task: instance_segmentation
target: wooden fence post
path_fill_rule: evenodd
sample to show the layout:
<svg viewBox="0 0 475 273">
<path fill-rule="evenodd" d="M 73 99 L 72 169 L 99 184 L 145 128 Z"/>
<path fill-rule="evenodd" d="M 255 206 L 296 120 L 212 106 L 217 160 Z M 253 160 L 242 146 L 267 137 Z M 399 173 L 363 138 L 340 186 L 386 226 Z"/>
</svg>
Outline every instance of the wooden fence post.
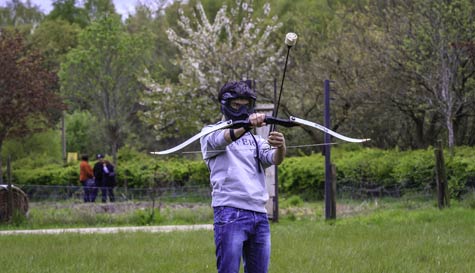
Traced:
<svg viewBox="0 0 475 273">
<path fill-rule="evenodd" d="M 330 200 L 331 206 L 330 219 L 336 219 L 336 176 L 336 166 L 333 164 L 331 164 L 331 183 Z"/>
<path fill-rule="evenodd" d="M 438 204 L 439 210 L 450 206 L 450 203 L 448 191 L 448 186 L 446 172 L 444 157 L 443 152 L 443 147 L 442 142 L 440 139 L 437 144 L 437 148 L 434 149 L 435 157 L 435 167 L 437 187 L 437 192 Z"/>
<path fill-rule="evenodd" d="M 6 220 L 7 222 L 11 221 L 13 214 L 13 194 L 11 178 L 11 156 L 9 155 L 7 159 L 7 185 L 7 211 Z"/>
</svg>

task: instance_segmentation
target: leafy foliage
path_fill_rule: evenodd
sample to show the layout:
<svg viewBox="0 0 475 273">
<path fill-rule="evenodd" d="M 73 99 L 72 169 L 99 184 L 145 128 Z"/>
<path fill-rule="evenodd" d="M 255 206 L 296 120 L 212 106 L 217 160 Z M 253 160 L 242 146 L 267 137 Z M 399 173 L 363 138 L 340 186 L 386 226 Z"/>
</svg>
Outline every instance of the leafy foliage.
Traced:
<svg viewBox="0 0 475 273">
<path fill-rule="evenodd" d="M 45 126 L 51 124 L 57 116 L 53 115 L 63 109 L 63 105 L 58 95 L 53 92 L 56 82 L 56 76 L 43 67 L 43 60 L 41 55 L 28 49 L 22 36 L 17 32 L 11 32 L 4 30 L 0 30 L 0 156 L 2 149 L 2 144 L 7 138 L 17 136 L 25 136 L 32 132 L 45 130 Z M 1 156 L 0 159 L 0 183 L 3 183 L 1 172 Z"/>
<path fill-rule="evenodd" d="M 142 115 L 143 121 L 153 125 L 160 138 L 175 136 L 177 131 L 185 135 L 201 129 L 204 123 L 211 123 L 219 119 L 219 112 L 216 101 L 220 86 L 227 81 L 239 79 L 248 79 L 255 80 L 259 84 L 256 88 L 260 96 L 272 98 L 269 87 L 266 91 L 265 84 L 273 79 L 277 70 L 276 65 L 282 58 L 282 48 L 278 48 L 274 45 L 272 36 L 282 25 L 275 16 L 270 18 L 270 5 L 266 3 L 261 10 L 255 8 L 252 1 L 236 0 L 235 5 L 229 8 L 224 4 L 217 13 L 212 23 L 201 4 L 198 2 L 192 16 L 185 15 L 184 9 L 179 9 L 179 30 L 168 29 L 168 38 L 178 49 L 180 56 L 177 63 L 181 70 L 179 77 L 179 84 L 158 84 L 150 75 L 142 80 L 147 87 L 142 98 L 142 102 L 147 108 Z M 259 11 L 259 15 L 254 14 Z"/>
<path fill-rule="evenodd" d="M 400 1 L 297 0 L 293 1 L 271 0 L 176 1 L 167 7 L 164 1 L 140 3 L 140 10 L 124 21 L 115 17 L 111 0 L 85 0 L 82 7 L 77 0 L 56 0 L 53 11 L 45 17 L 30 1 L 6 1 L 0 8 L 0 21 L 2 32 L 14 28 L 25 36 L 22 55 L 36 47 L 45 58 L 40 65 L 54 71 L 61 65 L 68 76 L 63 79 L 61 86 L 70 101 L 68 118 L 83 120 L 67 128 L 68 148 L 94 153 L 98 151 L 110 153 L 126 144 L 138 150 L 156 149 L 156 135 L 164 147 L 173 145 L 199 130 L 204 123 L 212 123 L 220 118 L 215 95 L 223 82 L 230 79 L 255 79 L 260 100 L 271 101 L 272 79 L 279 78 L 285 48 L 280 48 L 284 32 L 292 31 L 299 34 L 299 43 L 291 50 L 280 115 L 293 115 L 321 123 L 322 101 L 322 80 L 332 79 L 332 129 L 350 136 L 371 138 L 371 147 L 410 149 L 428 149 L 439 137 L 451 145 L 475 145 L 474 95 L 475 85 L 474 6 L 472 0 L 436 1 L 422 0 Z M 370 150 L 347 155 L 337 167 L 340 183 L 363 185 L 375 182 L 387 185 L 407 185 L 432 184 L 432 154 L 412 156 L 412 152 L 398 154 L 404 161 L 395 158 L 392 152 Z M 46 144 L 38 145 L 38 151 L 34 151 L 34 145 L 20 146 L 21 141 L 34 143 L 45 136 L 25 140 L 20 129 L 54 127 L 38 122 L 40 115 L 26 118 L 25 126 L 16 126 L 7 146 L 8 151 L 18 151 L 15 156 L 29 152 L 36 158 L 48 161 L 57 154 L 58 147 L 52 148 L 50 155 L 44 155 Z M 449 180 L 454 196 L 462 195 L 465 182 L 471 180 L 470 161 L 459 159 L 446 161 L 450 169 Z M 281 128 L 290 142 L 295 145 L 321 141 L 322 133 L 302 128 Z M 75 111 L 89 110 L 91 120 L 88 125 Z M 206 174 L 197 166 L 196 179 L 205 182 Z M 151 167 L 139 181 L 150 180 L 155 169 Z M 177 179 L 191 179 L 189 174 L 177 170 Z M 121 111 L 108 120 L 106 109 Z M 305 188 L 304 182 L 288 185 L 297 189 Z M 147 125 L 140 122 L 135 115 L 139 110 Z M 140 167 L 132 166 L 129 173 L 139 172 Z M 318 187 L 321 180 L 307 178 Z M 13 71 L 2 64 L 0 71 Z M 322 174 L 312 169 L 312 176 Z M 51 90 L 60 88 L 53 84 Z"/>
<path fill-rule="evenodd" d="M 53 10 L 47 15 L 46 19 L 51 20 L 63 20 L 68 22 L 71 24 L 76 24 L 82 27 L 86 27 L 89 23 L 86 10 L 82 8 L 76 6 L 76 0 L 55 0 L 53 3 Z"/>
<path fill-rule="evenodd" d="M 59 131 L 54 129 L 49 129 L 45 131 L 33 134 L 29 136 L 7 140 L 2 147 L 2 154 L 3 158 L 10 156 L 12 161 L 19 165 L 25 164 L 33 168 L 36 166 L 41 166 L 47 162 L 54 163 L 61 163 L 61 140 Z"/>
<path fill-rule="evenodd" d="M 126 32 L 118 16 L 109 16 L 97 20 L 80 33 L 78 47 L 71 50 L 67 55 L 66 60 L 61 67 L 60 76 L 63 94 L 76 106 L 91 111 L 97 118 L 100 128 L 97 133 L 102 136 L 110 151 L 115 161 L 118 148 L 123 145 L 135 113 L 138 109 L 138 94 L 142 87 L 137 80 L 137 76 L 142 74 L 147 61 L 148 40 L 145 35 L 131 35 Z"/>
<path fill-rule="evenodd" d="M 426 191 L 435 190 L 435 161 L 433 149 L 409 151 L 387 151 L 376 149 L 348 149 L 344 147 L 333 150 L 333 162 L 336 166 L 337 172 L 337 187 L 351 187 L 355 190 L 362 189 L 382 188 L 387 189 L 399 189 L 401 193 L 413 191 Z M 180 158 L 159 159 L 140 153 L 129 147 L 125 147 L 119 152 L 120 165 L 116 167 L 120 187 L 140 188 L 194 186 L 209 186 L 209 172 L 206 165 L 202 160 L 187 160 Z M 324 157 L 319 154 L 314 154 L 309 156 L 287 158 L 279 167 L 279 192 L 287 196 L 299 196 L 304 199 L 316 199 L 323 198 L 325 177 L 324 168 Z M 15 183 L 22 184 L 65 185 L 78 185 L 79 167 L 75 164 L 64 167 L 59 164 L 46 163 L 42 165 L 37 161 L 31 159 L 14 162 L 13 171 Z M 462 147 L 456 151 L 461 154 L 446 161 L 446 165 L 450 191 L 453 198 L 461 198 L 465 195 L 468 186 L 475 184 L 475 161 L 473 148 Z"/>
<path fill-rule="evenodd" d="M 412 142 L 413 147 L 420 148 L 435 144 L 437 138 L 444 138 L 451 148 L 467 136 L 467 131 L 457 131 L 458 126 L 472 124 L 470 111 L 473 112 L 474 99 L 473 92 L 475 61 L 473 38 L 470 33 L 475 29 L 473 0 L 441 1 L 419 0 L 415 1 L 387 2 L 371 1 L 363 8 L 348 11 L 348 29 L 342 38 L 352 40 L 347 45 L 354 46 L 360 59 L 358 68 L 368 63 L 367 70 L 359 69 L 354 82 L 359 81 L 362 89 L 368 83 L 366 89 L 375 91 L 368 92 L 368 101 L 374 99 L 384 105 L 383 115 L 373 115 L 372 119 L 379 120 L 379 116 L 383 120 L 373 123 L 382 126 L 389 119 L 394 119 L 389 114 L 387 106 L 392 108 L 391 112 L 397 112 L 406 117 L 407 122 L 403 120 L 402 128 L 394 131 L 405 131 L 407 127 L 410 131 L 396 136 L 405 142 Z M 378 132 L 374 139 L 386 141 L 387 136 Z M 365 76 L 371 76 L 367 82 L 361 82 Z M 361 122 L 366 123 L 368 118 L 363 118 Z"/>
<path fill-rule="evenodd" d="M 315 168 L 315 166 L 323 166 L 323 157 L 319 156 L 307 156 L 303 157 L 294 157 L 286 159 L 279 169 L 279 189 L 284 193 L 297 195 L 304 192 L 305 197 L 322 197 L 322 195 L 324 184 L 324 168 Z"/>
<path fill-rule="evenodd" d="M 66 114 L 65 118 L 66 130 L 67 148 L 69 152 L 75 152 L 79 154 L 90 154 L 104 153 L 101 138 L 97 132 L 101 130 L 100 129 L 97 118 L 87 111 L 75 111 L 70 114 Z"/>
<path fill-rule="evenodd" d="M 22 31 L 28 32 L 32 28 L 36 25 L 43 19 L 44 15 L 39 9 L 39 7 L 33 4 L 28 0 L 25 4 L 21 1 L 15 0 L 11 0 L 9 1 L 5 1 L 5 6 L 0 7 L 0 27 L 13 27 Z"/>
<path fill-rule="evenodd" d="M 59 70 L 60 63 L 65 60 L 64 58 L 68 51 L 75 47 L 76 48 L 78 35 L 80 31 L 79 25 L 60 19 L 54 20 L 45 20 L 36 28 L 31 37 L 31 44 L 40 51 L 45 58 L 49 67 L 55 71 Z"/>
</svg>

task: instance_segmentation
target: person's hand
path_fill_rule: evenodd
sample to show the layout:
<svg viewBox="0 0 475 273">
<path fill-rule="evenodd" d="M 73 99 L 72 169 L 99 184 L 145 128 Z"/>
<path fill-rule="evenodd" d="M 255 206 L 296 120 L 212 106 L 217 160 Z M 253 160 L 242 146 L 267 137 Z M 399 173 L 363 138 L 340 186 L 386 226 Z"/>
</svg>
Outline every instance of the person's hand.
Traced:
<svg viewBox="0 0 475 273">
<path fill-rule="evenodd" d="M 285 139 L 283 134 L 279 132 L 273 131 L 271 132 L 270 133 L 268 139 L 269 144 L 274 147 L 279 148 L 285 147 Z"/>
<path fill-rule="evenodd" d="M 249 121 L 251 125 L 251 127 L 261 127 L 266 125 L 265 120 L 266 115 L 262 113 L 254 113 L 249 116 Z"/>
</svg>

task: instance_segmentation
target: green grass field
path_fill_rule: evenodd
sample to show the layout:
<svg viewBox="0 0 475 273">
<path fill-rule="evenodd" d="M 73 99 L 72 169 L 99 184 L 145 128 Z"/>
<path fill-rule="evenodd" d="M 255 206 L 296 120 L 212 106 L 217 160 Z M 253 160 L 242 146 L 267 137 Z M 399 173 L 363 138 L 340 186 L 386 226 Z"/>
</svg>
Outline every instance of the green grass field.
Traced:
<svg viewBox="0 0 475 273">
<path fill-rule="evenodd" d="M 475 271 L 475 209 L 455 204 L 452 208 L 439 210 L 430 205 L 421 207 L 412 203 L 381 204 L 377 206 L 367 204 L 367 209 L 351 216 L 340 217 L 335 221 L 326 221 L 318 217 L 303 217 L 305 208 L 301 207 L 285 215 L 279 223 L 272 224 L 272 252 L 270 273 L 362 272 L 360 273 L 383 272 L 452 272 L 466 273 Z M 200 272 L 216 272 L 212 231 L 193 231 L 191 232 L 95 234 L 27 235 L 0 236 L 0 271 L 5 273 L 16 272 L 107 273 L 156 272 L 177 273 Z"/>
</svg>

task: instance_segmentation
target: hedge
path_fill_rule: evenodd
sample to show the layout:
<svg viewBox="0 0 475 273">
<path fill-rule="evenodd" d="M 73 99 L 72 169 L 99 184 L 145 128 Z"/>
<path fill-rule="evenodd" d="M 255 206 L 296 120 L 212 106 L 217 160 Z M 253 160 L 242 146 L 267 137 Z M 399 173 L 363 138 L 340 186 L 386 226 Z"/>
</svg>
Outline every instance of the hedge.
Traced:
<svg viewBox="0 0 475 273">
<path fill-rule="evenodd" d="M 332 148 L 332 162 L 336 165 L 337 173 L 337 182 L 339 186 L 362 187 L 395 187 L 405 189 L 413 189 L 434 188 L 435 184 L 434 175 L 435 158 L 433 149 L 408 151 L 386 150 L 349 146 Z M 118 185 L 134 188 L 141 188 L 156 185 L 162 186 L 209 185 L 209 174 L 206 164 L 201 160 L 192 160 L 177 156 L 164 158 L 159 158 L 137 153 L 128 152 L 126 156 L 119 156 L 119 163 L 117 167 Z M 324 158 L 320 153 L 307 156 L 288 157 L 279 168 L 279 185 L 280 193 L 294 195 L 322 196 L 324 185 Z M 78 179 L 79 163 L 66 166 L 51 163 L 40 166 L 36 162 L 34 167 L 17 164 L 12 164 L 13 183 L 21 185 L 27 184 L 34 185 L 79 185 Z M 459 196 L 469 184 L 473 186 L 475 179 L 475 147 L 457 147 L 453 157 L 449 157 L 448 152 L 444 152 L 450 191 L 453 197 Z"/>
</svg>

